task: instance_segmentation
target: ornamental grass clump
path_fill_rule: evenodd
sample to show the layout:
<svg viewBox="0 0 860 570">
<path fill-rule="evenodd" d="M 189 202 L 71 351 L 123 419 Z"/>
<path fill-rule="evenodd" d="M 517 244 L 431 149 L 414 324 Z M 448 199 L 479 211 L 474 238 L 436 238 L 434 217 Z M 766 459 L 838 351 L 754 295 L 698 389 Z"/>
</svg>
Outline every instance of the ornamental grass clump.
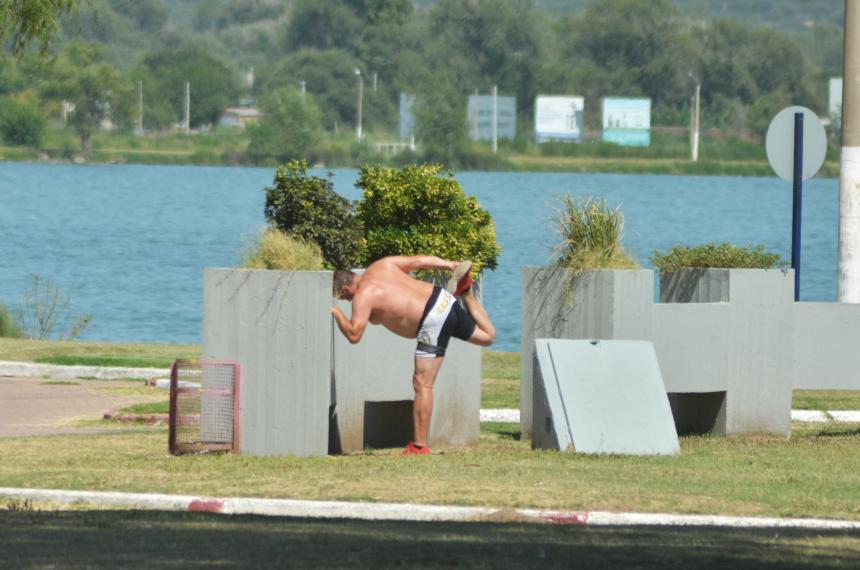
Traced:
<svg viewBox="0 0 860 570">
<path fill-rule="evenodd" d="M 304 240 L 296 236 L 289 235 L 275 228 L 267 228 L 256 241 L 248 246 L 242 256 L 242 268 L 251 269 L 286 270 L 322 270 L 324 266 L 323 257 L 319 246 L 312 242 Z"/>
<path fill-rule="evenodd" d="M 666 273 L 685 268 L 751 268 L 766 269 L 785 266 L 785 263 L 778 254 L 766 251 L 765 246 L 761 244 L 755 246 L 747 245 L 740 247 L 724 242 L 718 245 L 712 242 L 706 244 L 692 247 L 686 246 L 674 246 L 663 253 L 655 250 L 650 258 L 651 263 L 660 271 Z"/>
<path fill-rule="evenodd" d="M 553 250 L 554 266 L 568 269 L 574 276 L 580 272 L 589 269 L 635 269 L 639 266 L 621 244 L 623 233 L 623 216 L 618 208 L 610 208 L 604 200 L 597 200 L 591 197 L 578 201 L 567 195 L 561 198 L 561 206 L 557 211 L 555 225 L 560 241 Z"/>
</svg>

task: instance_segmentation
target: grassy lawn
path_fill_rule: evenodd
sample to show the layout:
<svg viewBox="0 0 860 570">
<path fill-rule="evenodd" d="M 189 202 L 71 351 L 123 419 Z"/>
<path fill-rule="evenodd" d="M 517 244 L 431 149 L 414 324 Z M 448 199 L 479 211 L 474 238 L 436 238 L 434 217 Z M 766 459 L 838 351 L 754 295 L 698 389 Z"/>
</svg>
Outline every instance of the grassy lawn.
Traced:
<svg viewBox="0 0 860 570">
<path fill-rule="evenodd" d="M 198 358 L 202 348 L 198 345 L 121 343 L 70 341 L 40 341 L 25 339 L 0 338 L 0 360 L 33 362 L 55 364 L 71 364 L 97 366 L 143 367 L 168 368 L 174 360 L 181 358 Z"/>
<path fill-rule="evenodd" d="M 87 436 L 65 436 L 0 439 L 0 486 L 235 496 L 492 506 L 496 507 L 691 513 L 838 518 L 860 520 L 860 471 L 856 470 L 860 438 L 859 424 L 795 425 L 791 440 L 771 437 L 682 437 L 682 455 L 672 457 L 591 456 L 532 450 L 513 424 L 483 424 L 480 445 L 475 448 L 434 448 L 434 456 L 403 459 L 397 449 L 370 450 L 352 455 L 301 458 L 231 455 L 169 456 L 166 430 Z"/>
<path fill-rule="evenodd" d="M 4 513 L 0 502 L 0 547 L 4 564 L 11 568 L 211 568 L 215 567 L 290 568 L 434 568 L 441 567 L 494 568 L 703 568 L 856 568 L 860 552 L 860 534 L 854 532 L 697 528 L 580 528 L 571 526 L 475 522 L 459 523 L 382 522 L 304 519 L 158 512 L 79 511 L 49 512 L 16 509 Z"/>
</svg>

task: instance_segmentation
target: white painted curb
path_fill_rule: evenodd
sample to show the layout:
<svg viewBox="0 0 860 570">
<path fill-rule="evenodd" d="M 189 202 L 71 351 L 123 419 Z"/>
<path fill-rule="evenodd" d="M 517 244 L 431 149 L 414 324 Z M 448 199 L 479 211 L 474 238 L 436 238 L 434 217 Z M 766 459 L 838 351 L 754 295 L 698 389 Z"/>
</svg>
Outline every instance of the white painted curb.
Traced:
<svg viewBox="0 0 860 570">
<path fill-rule="evenodd" d="M 521 509 L 500 509 L 489 507 L 464 507 L 391 503 L 370 503 L 249 498 L 218 498 L 175 495 L 7 488 L 0 488 L 0 496 L 10 499 L 38 501 L 61 505 L 90 504 L 138 509 L 295 517 L 304 518 L 456 522 L 488 520 L 492 521 L 545 522 L 583 526 L 701 526 L 722 527 L 860 530 L 860 521 L 800 518 L 734 517 L 730 516 L 645 513 L 626 513 Z"/>
<path fill-rule="evenodd" d="M 840 422 L 860 422 L 860 411 L 840 410 L 835 410 L 826 412 L 815 410 L 791 410 L 791 420 L 799 422 L 827 422 L 831 421 Z M 518 409 L 482 409 L 480 412 L 480 422 L 499 422 L 518 423 L 520 420 L 520 413 Z"/>
<path fill-rule="evenodd" d="M 86 377 L 109 380 L 127 378 L 158 378 L 169 377 L 170 369 L 154 368 L 141 368 L 61 365 L 40 364 L 28 362 L 0 361 L 0 376 L 13 377 L 47 377 L 53 379 L 62 379 L 66 380 Z"/>
</svg>

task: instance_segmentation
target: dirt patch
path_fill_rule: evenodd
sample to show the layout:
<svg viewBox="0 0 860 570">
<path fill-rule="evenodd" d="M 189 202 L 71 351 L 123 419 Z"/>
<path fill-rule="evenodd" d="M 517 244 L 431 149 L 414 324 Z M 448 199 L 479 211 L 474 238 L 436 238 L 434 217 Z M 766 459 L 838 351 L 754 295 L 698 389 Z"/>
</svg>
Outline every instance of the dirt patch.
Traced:
<svg viewBox="0 0 860 570">
<path fill-rule="evenodd" d="M 79 380 L 72 383 L 52 383 L 41 378 L 0 378 L 0 437 L 15 437 L 39 435 L 80 434 L 82 433 L 112 431 L 112 427 L 75 427 L 74 423 L 84 420 L 101 420 L 106 412 L 135 404 L 164 400 L 167 396 L 166 391 L 151 387 L 151 392 L 138 390 L 106 390 L 106 388 L 139 388 L 143 385 L 139 382 L 121 381 L 99 381 Z"/>
</svg>

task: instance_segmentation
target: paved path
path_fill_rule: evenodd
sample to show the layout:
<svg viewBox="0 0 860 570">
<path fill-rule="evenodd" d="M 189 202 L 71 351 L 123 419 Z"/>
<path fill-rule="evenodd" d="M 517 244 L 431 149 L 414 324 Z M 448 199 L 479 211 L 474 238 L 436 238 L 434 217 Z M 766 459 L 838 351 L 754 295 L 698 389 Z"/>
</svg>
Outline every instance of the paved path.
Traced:
<svg viewBox="0 0 860 570">
<path fill-rule="evenodd" d="M 41 378 L 1 377 L 0 382 L 0 437 L 96 433 L 117 430 L 106 427 L 80 428 L 72 425 L 79 420 L 97 420 L 102 418 L 105 412 L 138 403 L 166 400 L 167 392 L 153 388 L 151 395 L 129 393 L 133 389 L 140 389 L 144 385 L 139 382 L 88 380 L 78 380 L 71 384 L 50 384 L 48 380 Z"/>
</svg>

